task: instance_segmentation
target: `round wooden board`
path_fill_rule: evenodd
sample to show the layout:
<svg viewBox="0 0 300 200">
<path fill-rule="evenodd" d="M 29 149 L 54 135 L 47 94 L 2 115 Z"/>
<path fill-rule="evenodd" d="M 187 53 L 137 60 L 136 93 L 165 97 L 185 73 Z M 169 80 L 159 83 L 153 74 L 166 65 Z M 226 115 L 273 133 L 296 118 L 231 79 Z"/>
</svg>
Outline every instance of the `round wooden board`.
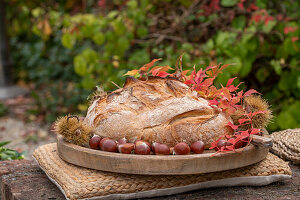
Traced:
<svg viewBox="0 0 300 200">
<path fill-rule="evenodd" d="M 232 152 L 224 154 L 217 154 L 213 156 L 211 151 L 206 151 L 202 154 L 178 155 L 144 155 L 126 154 L 105 152 L 75 145 L 64 141 L 63 136 L 58 136 L 57 140 L 58 155 L 64 160 L 75 165 L 98 170 L 121 173 L 134 174 L 159 175 L 178 175 L 191 174 L 206 173 L 227 170 L 247 166 L 258 162 L 264 159 L 267 155 L 269 148 L 250 145 L 244 148 L 238 149 L 237 152 Z"/>
</svg>

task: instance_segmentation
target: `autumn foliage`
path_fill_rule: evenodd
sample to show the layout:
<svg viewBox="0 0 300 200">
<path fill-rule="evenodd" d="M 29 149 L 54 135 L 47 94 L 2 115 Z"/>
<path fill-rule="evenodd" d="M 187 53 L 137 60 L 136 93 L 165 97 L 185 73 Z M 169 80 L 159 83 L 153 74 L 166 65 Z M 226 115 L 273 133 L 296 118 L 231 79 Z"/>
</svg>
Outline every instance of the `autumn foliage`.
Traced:
<svg viewBox="0 0 300 200">
<path fill-rule="evenodd" d="M 180 56 L 177 61 L 175 68 L 175 72 L 170 66 L 154 66 L 155 63 L 162 59 L 154 59 L 149 63 L 144 65 L 139 69 L 135 69 L 127 72 L 124 76 L 128 75 L 140 78 L 147 78 L 148 76 L 169 77 L 176 78 L 189 86 L 191 90 L 196 91 L 198 96 L 207 99 L 211 107 L 217 107 L 229 116 L 234 114 L 236 110 L 243 110 L 245 114 L 243 114 L 242 118 L 238 120 L 238 124 L 233 124 L 230 122 L 226 125 L 233 130 L 233 136 L 225 135 L 221 137 L 216 141 L 212 143 L 210 149 L 215 149 L 217 153 L 222 152 L 235 151 L 235 149 L 242 147 L 250 143 L 252 134 L 261 134 L 262 130 L 254 127 L 252 121 L 252 120 L 255 115 L 265 113 L 266 111 L 247 112 L 243 107 L 243 98 L 254 94 L 258 94 L 257 90 L 251 89 L 245 92 L 239 89 L 240 83 L 235 86 L 233 82 L 237 77 L 232 78 L 228 80 L 226 86 L 220 85 L 220 87 L 215 87 L 214 82 L 218 75 L 221 74 L 224 69 L 230 66 L 230 64 L 221 64 L 206 67 L 205 69 L 201 68 L 197 71 L 195 65 L 192 71 L 190 70 L 182 71 L 182 56 Z M 248 130 L 244 130 L 238 127 L 248 125 Z M 225 144 L 221 146 L 219 144 L 220 140 L 226 140 Z M 169 73 L 168 70 L 173 70 L 173 73 Z"/>
</svg>

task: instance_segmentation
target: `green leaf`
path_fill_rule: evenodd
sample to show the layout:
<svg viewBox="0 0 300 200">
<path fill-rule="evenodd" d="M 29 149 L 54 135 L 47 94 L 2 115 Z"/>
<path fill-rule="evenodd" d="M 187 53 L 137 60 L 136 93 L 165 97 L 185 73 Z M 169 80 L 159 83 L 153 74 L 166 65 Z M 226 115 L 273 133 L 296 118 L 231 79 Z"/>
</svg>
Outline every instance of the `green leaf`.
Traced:
<svg viewBox="0 0 300 200">
<path fill-rule="evenodd" d="M 4 105 L 0 103 L 0 117 L 6 115 L 4 114 L 8 113 L 8 110 Z"/>
<path fill-rule="evenodd" d="M 73 37 L 70 33 L 67 33 L 63 34 L 63 35 L 61 39 L 63 46 L 64 46 L 69 49 L 73 49 L 72 48 L 74 45 L 76 41 L 74 37 L 74 35 Z"/>
<path fill-rule="evenodd" d="M 251 71 L 252 67 L 252 62 L 248 60 L 244 60 L 243 63 L 240 73 L 241 78 L 242 77 L 246 77 Z"/>
<path fill-rule="evenodd" d="M 277 122 L 278 124 L 281 129 L 296 128 L 297 128 L 297 122 L 291 114 L 291 113 L 284 111 L 283 111 L 278 115 Z"/>
<path fill-rule="evenodd" d="M 108 20 L 109 19 L 113 19 L 114 18 L 118 15 L 118 11 L 116 10 L 112 10 L 114 11 L 110 11 L 107 15 Z"/>
<path fill-rule="evenodd" d="M 137 30 L 137 34 L 139 37 L 143 37 L 147 35 L 148 31 L 146 27 L 144 26 L 140 26 Z"/>
<path fill-rule="evenodd" d="M 136 9 L 138 5 L 138 4 L 137 0 L 129 0 L 131 1 L 127 2 L 127 6 L 132 9 Z"/>
<path fill-rule="evenodd" d="M 86 75 L 87 71 L 87 63 L 85 59 L 81 55 L 77 55 L 76 57 L 75 55 L 74 62 L 74 69 L 77 74 L 81 76 L 82 76 Z"/>
<path fill-rule="evenodd" d="M 231 74 L 235 74 L 239 73 L 242 67 L 242 62 L 240 58 L 238 57 L 235 57 L 228 59 L 223 62 L 227 64 L 232 64 L 232 65 L 225 69 L 225 70 Z"/>
<path fill-rule="evenodd" d="M 264 31 L 262 32 L 269 33 L 271 31 L 276 24 L 277 23 L 274 19 L 273 21 L 268 21 L 268 23 L 264 25 L 262 29 Z"/>
<path fill-rule="evenodd" d="M 88 76 L 84 77 L 84 78 L 81 83 L 82 83 L 82 86 L 86 89 L 90 90 L 94 87 L 95 87 L 96 84 L 94 79 L 90 76 Z"/>
<path fill-rule="evenodd" d="M 212 49 L 213 51 L 214 45 L 214 41 L 211 39 L 209 39 L 202 47 L 204 52 L 205 51 L 207 53 L 209 53 Z"/>
<path fill-rule="evenodd" d="M 221 45 L 225 43 L 224 42 L 228 37 L 228 32 L 220 32 L 217 34 L 216 41 L 216 45 L 219 46 L 223 46 Z"/>
<path fill-rule="evenodd" d="M 41 9 L 43 8 L 38 7 L 34 9 L 31 11 L 31 12 L 33 16 L 37 18 L 38 17 L 42 15 L 43 13 L 44 15 L 44 10 Z"/>
<path fill-rule="evenodd" d="M 97 45 L 102 45 L 104 43 L 105 39 L 105 35 L 103 33 L 99 32 L 95 34 L 94 33 L 93 40 Z"/>
<path fill-rule="evenodd" d="M 256 73 L 256 77 L 259 81 L 259 82 L 263 83 L 269 75 L 269 71 L 265 68 L 263 67 L 259 69 Z"/>
<path fill-rule="evenodd" d="M 89 48 L 85 49 L 82 53 L 82 55 L 85 60 L 88 64 L 94 64 L 98 62 L 98 56 L 97 52 L 92 49 Z"/>
<path fill-rule="evenodd" d="M 139 49 L 131 53 L 130 57 L 129 58 L 129 66 L 142 65 L 148 62 L 149 62 L 150 58 L 148 53 L 146 49 Z"/>
<path fill-rule="evenodd" d="M 293 87 L 295 83 L 293 79 L 293 74 L 290 73 L 286 71 L 281 75 L 280 80 L 278 84 L 278 88 L 282 91 L 289 91 L 289 89 Z"/>
<path fill-rule="evenodd" d="M 267 4 L 267 0 L 256 0 L 256 5 L 260 8 L 266 8 Z"/>
<path fill-rule="evenodd" d="M 246 17 L 243 15 L 236 17 L 232 22 L 233 29 L 234 28 L 239 29 L 243 29 L 245 27 L 246 23 Z"/>
<path fill-rule="evenodd" d="M 271 63 L 271 65 L 274 69 L 277 75 L 281 75 L 282 74 L 282 70 L 281 65 L 279 60 L 271 60 L 270 65 Z"/>
<path fill-rule="evenodd" d="M 125 52 L 129 47 L 130 45 L 129 40 L 125 37 L 120 37 L 118 40 L 118 48 L 116 49 L 115 50 L 117 54 L 121 57 L 123 57 L 123 56 Z"/>
<path fill-rule="evenodd" d="M 237 4 L 238 2 L 238 0 L 221 0 L 221 5 L 225 7 L 231 7 Z"/>
<path fill-rule="evenodd" d="M 122 36 L 126 31 L 126 28 L 123 22 L 122 21 L 117 19 L 118 20 L 114 20 L 112 23 L 113 29 L 114 27 L 114 31 L 118 36 Z"/>
<path fill-rule="evenodd" d="M 255 26 L 251 26 L 247 28 L 247 30 L 246 28 L 242 37 L 242 42 L 244 43 L 251 39 L 255 34 L 256 32 L 256 28 Z"/>
<path fill-rule="evenodd" d="M 10 143 L 10 141 L 3 141 L 5 142 L 0 142 L 0 147 L 2 147 Z"/>
</svg>

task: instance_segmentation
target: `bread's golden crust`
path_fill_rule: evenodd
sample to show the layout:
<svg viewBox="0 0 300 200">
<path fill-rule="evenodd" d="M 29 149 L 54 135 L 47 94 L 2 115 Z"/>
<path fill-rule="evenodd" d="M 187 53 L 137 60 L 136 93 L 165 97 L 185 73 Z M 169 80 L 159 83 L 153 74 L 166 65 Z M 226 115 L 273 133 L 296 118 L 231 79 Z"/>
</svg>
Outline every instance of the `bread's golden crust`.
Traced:
<svg viewBox="0 0 300 200">
<path fill-rule="evenodd" d="M 179 81 L 169 78 L 160 78 L 152 77 L 145 81 L 131 78 L 126 80 L 124 87 L 113 92 L 106 97 L 94 101 L 89 108 L 85 121 L 94 127 L 97 134 L 103 137 L 109 137 L 116 140 L 125 137 L 128 141 L 133 142 L 138 139 L 142 139 L 151 142 L 158 142 L 167 144 L 173 146 L 179 142 L 185 142 L 189 144 L 198 140 L 202 140 L 207 146 L 213 141 L 219 138 L 219 136 L 226 134 L 230 134 L 230 130 L 226 128 L 226 125 L 231 119 L 227 117 L 216 108 L 209 107 L 207 99 L 198 98 L 190 90 L 188 86 Z"/>
</svg>

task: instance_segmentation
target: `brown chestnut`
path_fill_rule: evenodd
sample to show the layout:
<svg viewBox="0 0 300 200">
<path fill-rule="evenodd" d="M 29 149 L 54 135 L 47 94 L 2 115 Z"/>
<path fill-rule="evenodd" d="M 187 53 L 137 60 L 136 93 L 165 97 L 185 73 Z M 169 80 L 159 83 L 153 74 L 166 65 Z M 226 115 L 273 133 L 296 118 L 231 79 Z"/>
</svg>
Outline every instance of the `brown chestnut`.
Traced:
<svg viewBox="0 0 300 200">
<path fill-rule="evenodd" d="M 99 149 L 100 148 L 100 144 L 99 144 L 101 140 L 101 137 L 97 135 L 93 136 L 89 141 L 89 145 L 91 149 Z"/>
<path fill-rule="evenodd" d="M 174 153 L 177 155 L 185 155 L 190 153 L 190 147 L 188 146 L 189 145 L 183 142 L 181 142 L 177 144 L 174 146 Z"/>
<path fill-rule="evenodd" d="M 247 143 L 243 141 L 239 140 L 241 141 L 236 142 L 234 146 L 236 149 L 241 148 L 245 146 L 246 146 Z"/>
<path fill-rule="evenodd" d="M 101 141 L 99 142 L 99 146 L 102 151 L 103 149 L 103 143 L 106 139 L 107 140 L 111 138 L 105 138 L 101 139 Z"/>
<path fill-rule="evenodd" d="M 193 143 L 192 143 L 190 147 L 191 147 L 191 152 L 192 150 L 195 154 L 199 154 L 203 153 L 204 149 L 205 149 L 205 145 L 204 145 L 203 141 L 197 141 Z"/>
<path fill-rule="evenodd" d="M 170 149 L 168 145 L 164 144 L 161 144 L 157 143 L 154 145 L 154 149 L 153 152 L 157 155 L 169 155 L 170 153 Z"/>
<path fill-rule="evenodd" d="M 122 138 L 118 140 L 117 141 L 118 144 L 123 144 L 127 143 L 127 139 L 125 138 L 126 137 Z"/>
<path fill-rule="evenodd" d="M 140 140 L 136 140 L 134 143 L 136 146 L 140 144 L 141 143 L 146 143 L 150 148 L 151 150 L 151 145 L 148 141 Z"/>
<path fill-rule="evenodd" d="M 118 147 L 118 151 L 121 153 L 126 154 L 130 154 L 134 149 L 135 145 L 132 143 L 127 143 L 123 144 L 119 144 Z"/>
<path fill-rule="evenodd" d="M 118 149 L 117 144 L 114 140 L 110 139 L 107 139 L 103 141 L 101 150 L 109 152 L 117 152 Z"/>
<path fill-rule="evenodd" d="M 134 152 L 135 154 L 144 155 L 149 155 L 151 151 L 150 147 L 145 143 L 143 142 L 139 143 L 136 143 L 135 149 Z"/>
<path fill-rule="evenodd" d="M 153 142 L 151 146 L 152 151 L 155 152 L 155 148 L 157 144 L 158 145 L 161 143 Z"/>
<path fill-rule="evenodd" d="M 227 141 L 222 139 L 218 141 L 220 142 L 217 143 L 217 147 L 220 148 L 227 145 Z"/>
</svg>

